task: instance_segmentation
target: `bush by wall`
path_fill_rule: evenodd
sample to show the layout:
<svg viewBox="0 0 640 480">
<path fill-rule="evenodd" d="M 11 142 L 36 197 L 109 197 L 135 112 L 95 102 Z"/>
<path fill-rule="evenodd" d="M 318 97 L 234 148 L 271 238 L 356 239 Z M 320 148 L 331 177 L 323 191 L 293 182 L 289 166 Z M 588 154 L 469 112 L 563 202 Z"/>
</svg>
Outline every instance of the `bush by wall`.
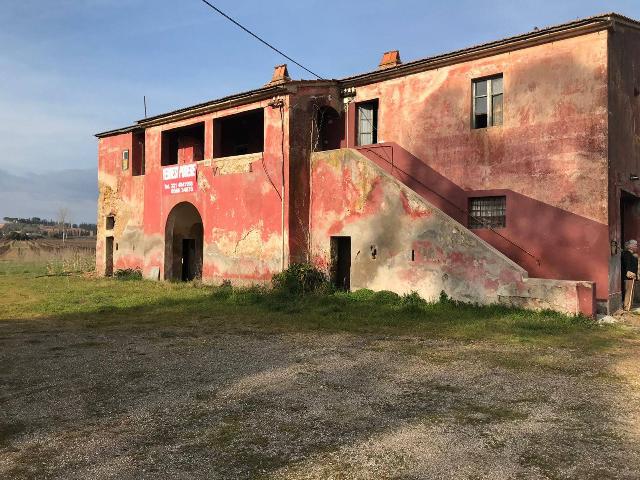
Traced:
<svg viewBox="0 0 640 480">
<path fill-rule="evenodd" d="M 133 269 L 130 268 L 126 269 L 119 269 L 114 272 L 114 278 L 121 280 L 138 280 L 142 279 L 142 273 L 140 269 Z"/>
<path fill-rule="evenodd" d="M 330 284 L 326 274 L 312 265 L 304 263 L 296 263 L 291 265 L 285 270 L 277 274 L 272 277 L 272 283 L 275 290 L 281 293 L 295 295 L 302 295 L 330 290 Z"/>
</svg>

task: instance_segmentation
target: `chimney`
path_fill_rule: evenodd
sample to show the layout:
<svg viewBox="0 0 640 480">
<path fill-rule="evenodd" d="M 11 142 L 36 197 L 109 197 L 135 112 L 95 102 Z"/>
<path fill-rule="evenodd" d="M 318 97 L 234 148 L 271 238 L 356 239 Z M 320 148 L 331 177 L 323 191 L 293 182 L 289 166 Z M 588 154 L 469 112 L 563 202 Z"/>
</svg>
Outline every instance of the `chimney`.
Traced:
<svg viewBox="0 0 640 480">
<path fill-rule="evenodd" d="M 277 85 L 285 83 L 291 80 L 290 75 L 289 77 L 287 66 L 286 64 L 282 64 L 274 67 L 273 76 L 271 80 L 267 85 L 271 86 L 273 85 Z"/>
<path fill-rule="evenodd" d="M 379 65 L 379 69 L 385 69 L 394 67 L 400 65 L 401 63 L 400 55 L 398 50 L 393 50 L 383 54 L 382 58 Z"/>
</svg>

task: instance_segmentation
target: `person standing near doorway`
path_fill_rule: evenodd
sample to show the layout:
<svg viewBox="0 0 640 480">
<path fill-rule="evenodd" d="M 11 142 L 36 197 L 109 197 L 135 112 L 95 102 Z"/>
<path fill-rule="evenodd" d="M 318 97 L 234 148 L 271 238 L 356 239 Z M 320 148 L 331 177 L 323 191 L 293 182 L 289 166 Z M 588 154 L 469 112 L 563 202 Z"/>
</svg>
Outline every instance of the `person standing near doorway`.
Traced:
<svg viewBox="0 0 640 480">
<path fill-rule="evenodd" d="M 622 274 L 624 285 L 624 302 L 623 307 L 625 310 L 629 310 L 633 302 L 633 292 L 638 273 L 638 259 L 637 255 L 638 249 L 638 242 L 635 240 L 630 240 L 624 243 L 625 248 L 621 255 L 622 269 Z"/>
</svg>

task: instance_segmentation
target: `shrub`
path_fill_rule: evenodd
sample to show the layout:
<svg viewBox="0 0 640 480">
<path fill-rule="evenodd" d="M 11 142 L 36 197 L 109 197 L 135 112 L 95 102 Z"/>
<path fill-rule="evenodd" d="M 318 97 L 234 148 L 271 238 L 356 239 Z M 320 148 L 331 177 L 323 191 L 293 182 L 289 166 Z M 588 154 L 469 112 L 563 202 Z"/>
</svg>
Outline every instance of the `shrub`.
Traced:
<svg viewBox="0 0 640 480">
<path fill-rule="evenodd" d="M 323 272 L 312 265 L 304 263 L 296 263 L 291 265 L 285 270 L 273 276 L 272 281 L 274 289 L 282 293 L 297 295 L 303 295 L 307 293 L 315 293 L 330 288 L 328 278 Z"/>
<path fill-rule="evenodd" d="M 382 290 L 374 293 L 372 299 L 378 304 L 386 304 L 393 305 L 397 304 L 401 297 L 397 293 L 390 291 L 386 290 Z"/>
<path fill-rule="evenodd" d="M 444 304 L 449 303 L 452 301 L 444 290 L 441 290 L 439 297 L 439 303 Z"/>
<path fill-rule="evenodd" d="M 412 306 L 419 307 L 426 305 L 427 303 L 415 290 L 409 293 L 402 296 L 402 304 L 405 306 Z"/>
<path fill-rule="evenodd" d="M 138 280 L 142 279 L 142 273 L 140 269 L 126 268 L 128 269 L 119 269 L 114 272 L 114 278 L 121 280 Z"/>
<path fill-rule="evenodd" d="M 355 300 L 361 301 L 365 301 L 372 300 L 374 297 L 376 292 L 372 290 L 364 288 L 354 291 L 349 293 L 349 297 Z"/>
</svg>

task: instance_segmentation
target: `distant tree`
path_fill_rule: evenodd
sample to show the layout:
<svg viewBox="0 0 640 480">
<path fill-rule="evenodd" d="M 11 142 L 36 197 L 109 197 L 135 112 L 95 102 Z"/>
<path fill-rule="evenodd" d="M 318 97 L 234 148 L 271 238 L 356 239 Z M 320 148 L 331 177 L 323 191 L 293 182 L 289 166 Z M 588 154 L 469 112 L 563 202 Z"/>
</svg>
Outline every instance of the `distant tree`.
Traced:
<svg viewBox="0 0 640 480">
<path fill-rule="evenodd" d="M 69 217 L 69 210 L 65 207 L 61 207 L 58 211 L 58 216 L 57 214 L 58 221 L 62 229 L 62 238 L 64 244 L 66 237 L 66 225 L 68 221 Z"/>
</svg>

